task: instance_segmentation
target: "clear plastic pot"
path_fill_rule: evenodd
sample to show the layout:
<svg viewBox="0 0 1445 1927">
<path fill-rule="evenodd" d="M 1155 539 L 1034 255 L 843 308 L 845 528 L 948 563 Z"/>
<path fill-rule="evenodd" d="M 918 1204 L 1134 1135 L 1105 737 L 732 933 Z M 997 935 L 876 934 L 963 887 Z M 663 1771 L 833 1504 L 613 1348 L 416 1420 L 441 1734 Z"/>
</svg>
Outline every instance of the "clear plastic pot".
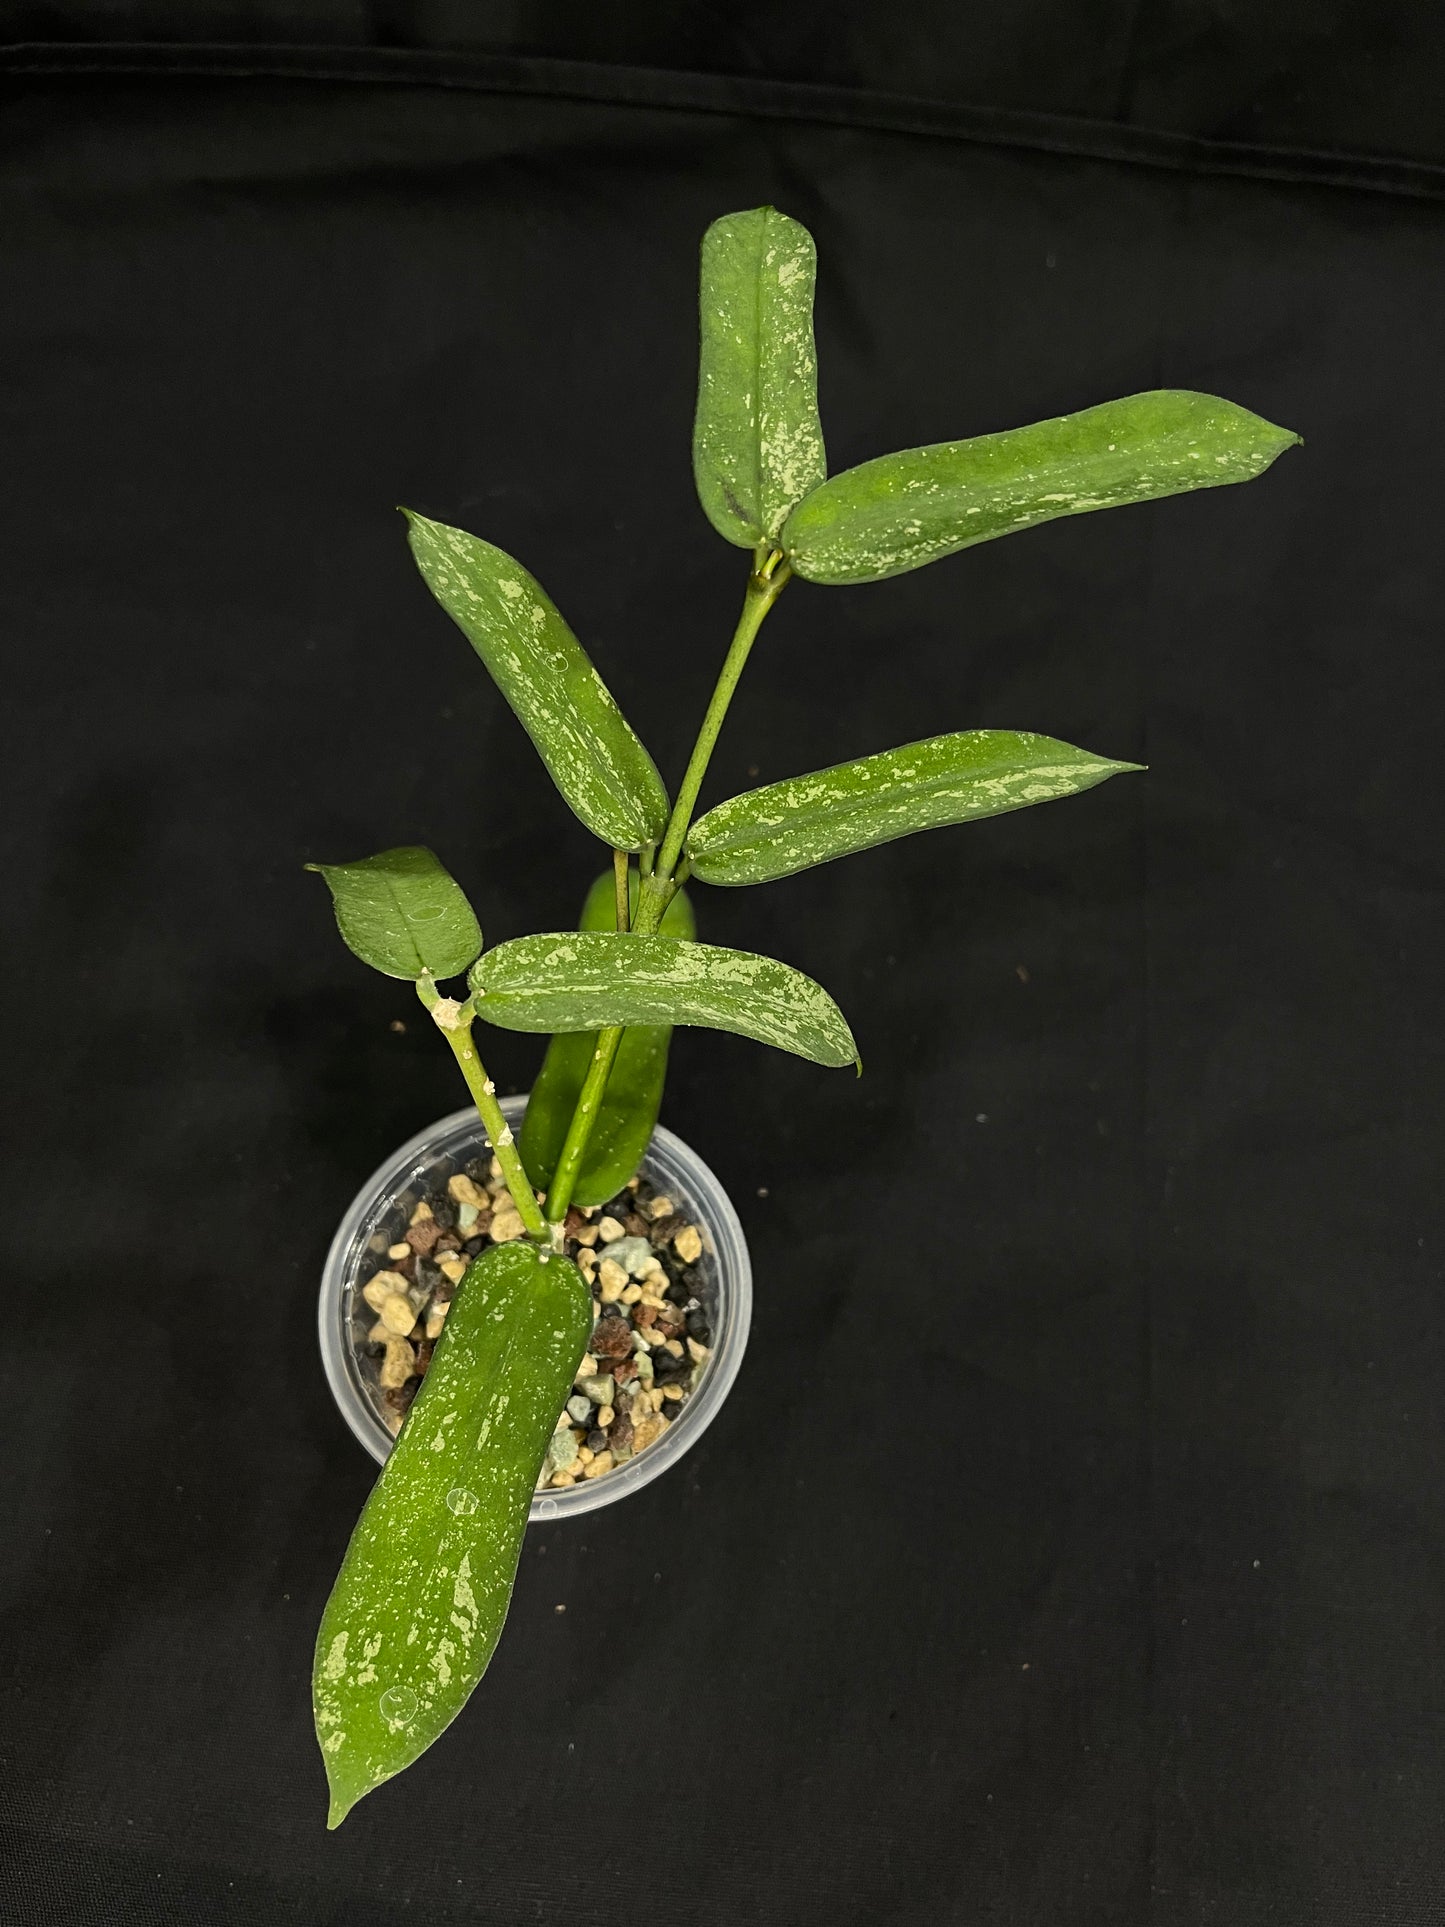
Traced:
<svg viewBox="0 0 1445 1927">
<path fill-rule="evenodd" d="M 712 1336 L 710 1352 L 699 1381 L 664 1434 L 633 1459 L 595 1479 L 566 1488 L 538 1490 L 531 1504 L 531 1522 L 555 1520 L 594 1510 L 637 1491 L 674 1465 L 711 1423 L 733 1384 L 746 1346 L 751 1314 L 751 1266 L 742 1227 L 725 1190 L 708 1166 L 681 1139 L 659 1125 L 643 1163 L 642 1174 L 674 1200 L 703 1234 L 704 1252 L 696 1267 Z M 324 1267 L 319 1302 L 319 1337 L 324 1368 L 334 1397 L 352 1432 L 379 1463 L 385 1461 L 393 1442 L 362 1364 L 372 1314 L 357 1289 L 363 1260 L 377 1238 L 392 1242 L 417 1200 L 487 1149 L 487 1137 L 476 1111 L 456 1112 L 414 1136 L 378 1169 L 358 1193 L 339 1226 Z M 518 1129 L 527 1104 L 524 1097 L 501 1100 L 509 1124 Z"/>
</svg>

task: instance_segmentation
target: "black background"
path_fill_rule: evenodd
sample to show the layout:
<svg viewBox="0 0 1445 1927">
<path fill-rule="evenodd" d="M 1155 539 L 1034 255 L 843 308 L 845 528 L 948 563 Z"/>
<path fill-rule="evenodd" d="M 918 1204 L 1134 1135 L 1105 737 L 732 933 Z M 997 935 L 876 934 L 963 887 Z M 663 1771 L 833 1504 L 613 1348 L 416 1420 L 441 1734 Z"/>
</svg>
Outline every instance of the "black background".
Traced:
<svg viewBox="0 0 1445 1927">
<path fill-rule="evenodd" d="M 182 30 L 163 7 L 11 10 L 17 37 L 113 43 L 11 51 L 0 128 L 6 995 L 3 1917 L 21 1923 L 900 1923 L 1404 1924 L 1442 1921 L 1440 1241 L 1440 319 L 1445 303 L 1435 18 L 1110 8 L 1022 10 L 1002 42 L 904 15 L 739 12 L 711 37 L 682 10 L 633 8 L 608 43 L 597 11 L 289 8 L 288 51 L 138 50 Z M 817 235 L 822 401 L 833 466 L 1169 384 L 1221 392 L 1306 436 L 1260 483 L 1052 525 L 872 588 L 791 587 L 763 635 L 715 759 L 708 797 L 949 727 L 1033 727 L 1152 767 L 1067 804 L 901 844 L 759 890 L 697 893 L 706 936 L 782 955 L 828 983 L 860 1036 L 863 1082 L 702 1032 L 679 1039 L 665 1114 L 732 1188 L 752 1241 L 759 1307 L 744 1371 L 716 1427 L 668 1478 L 595 1518 L 530 1533 L 500 1655 L 458 1727 L 329 1837 L 307 1689 L 315 1622 L 373 1471 L 330 1404 L 312 1337 L 317 1268 L 351 1192 L 396 1142 L 460 1101 L 453 1070 L 402 994 L 347 957 L 304 860 L 426 840 L 470 888 L 491 940 L 570 922 L 599 855 L 411 567 L 393 504 L 405 501 L 514 550 L 547 585 L 674 783 L 740 598 L 744 560 L 706 526 L 690 486 L 696 240 L 718 212 L 776 201 Z M 209 40 L 266 39 L 267 9 L 205 8 L 187 18 Z M 493 1034 L 498 1083 L 525 1089 L 537 1045 Z"/>
</svg>

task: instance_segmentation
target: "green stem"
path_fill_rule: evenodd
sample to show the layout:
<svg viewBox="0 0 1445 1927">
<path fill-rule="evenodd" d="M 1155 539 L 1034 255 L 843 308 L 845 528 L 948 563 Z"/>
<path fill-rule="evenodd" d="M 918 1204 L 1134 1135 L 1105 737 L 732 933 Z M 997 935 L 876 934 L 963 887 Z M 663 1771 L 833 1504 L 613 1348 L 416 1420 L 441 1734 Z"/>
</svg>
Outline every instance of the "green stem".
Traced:
<svg viewBox="0 0 1445 1927">
<path fill-rule="evenodd" d="M 618 932 L 627 932 L 630 921 L 629 889 L 630 879 L 630 858 L 627 852 L 614 849 L 613 856 L 615 891 L 615 923 Z"/>
<path fill-rule="evenodd" d="M 597 1033 L 592 1059 L 582 1086 L 546 1198 L 547 1214 L 553 1228 L 553 1242 L 557 1242 L 557 1230 L 568 1209 L 624 1031 L 623 1026 L 612 1026 Z"/>
<path fill-rule="evenodd" d="M 679 883 L 673 878 L 703 781 L 734 692 L 762 623 L 789 578 L 791 571 L 779 550 L 760 552 L 746 592 L 743 608 L 700 728 L 655 862 L 640 864 L 639 901 L 630 926 L 639 934 L 655 934 Z M 560 1224 L 568 1208 L 624 1031 L 614 1026 L 597 1034 L 592 1060 L 580 1093 L 545 1201 L 554 1245 L 560 1248 Z M 623 914 L 628 884 L 618 868 L 618 929 L 626 929 Z M 614 851 L 614 866 L 626 859 Z"/>
<path fill-rule="evenodd" d="M 779 552 L 775 550 L 750 578 L 741 614 L 701 726 L 671 814 L 654 872 L 662 881 L 672 878 L 706 772 L 735 690 L 761 624 L 788 580 L 791 572 Z M 641 904 L 635 928 L 656 930 L 665 902 L 656 909 L 656 920 L 644 925 Z"/>
<path fill-rule="evenodd" d="M 424 977 L 417 981 L 416 990 L 451 1048 L 483 1122 L 508 1189 L 529 1236 L 540 1242 L 549 1241 L 549 1228 L 532 1189 L 491 1081 L 473 1044 L 471 1034 L 474 1015 L 470 1002 L 460 1005 L 448 998 L 439 998 L 431 979 Z"/>
</svg>

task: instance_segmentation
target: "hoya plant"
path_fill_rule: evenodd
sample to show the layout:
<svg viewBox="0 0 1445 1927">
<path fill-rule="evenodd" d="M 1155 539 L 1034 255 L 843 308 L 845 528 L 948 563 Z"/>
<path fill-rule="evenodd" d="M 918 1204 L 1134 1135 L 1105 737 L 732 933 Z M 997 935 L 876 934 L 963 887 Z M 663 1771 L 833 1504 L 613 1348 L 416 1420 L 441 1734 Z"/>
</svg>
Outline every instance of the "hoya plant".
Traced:
<svg viewBox="0 0 1445 1927">
<path fill-rule="evenodd" d="M 593 1331 L 591 1290 L 563 1248 L 569 1209 L 606 1202 L 636 1172 L 657 1121 L 672 1027 L 695 1024 L 731 1031 L 832 1068 L 858 1064 L 854 1034 L 828 991 L 784 961 L 697 941 L 685 882 L 732 888 L 769 881 L 900 837 L 1075 795 L 1136 766 L 1031 731 L 961 729 L 749 790 L 696 813 L 713 748 L 763 622 L 793 580 L 828 587 L 878 582 L 1053 519 L 1254 479 L 1298 437 L 1221 398 L 1177 389 L 1146 392 L 1017 429 L 891 453 L 829 477 L 818 410 L 813 321 L 815 247 L 805 228 L 769 206 L 720 218 L 702 240 L 700 369 L 694 439 L 696 491 L 714 529 L 748 555 L 742 609 L 675 796 L 546 591 L 518 561 L 478 536 L 407 511 L 408 542 L 426 585 L 472 646 L 534 743 L 564 800 L 612 855 L 577 929 L 487 944 L 473 905 L 430 849 L 401 847 L 355 861 L 321 865 L 343 939 L 367 965 L 414 984 L 472 1094 L 519 1222 L 466 1269 L 419 1390 L 353 1535 L 321 1624 L 314 1668 L 314 1718 L 331 1790 L 330 1823 L 420 1755 L 459 1712 L 486 1669 L 502 1630 L 538 1473 Z M 478 1033 L 488 1024 L 552 1037 L 515 1142 L 486 1071 Z"/>
</svg>

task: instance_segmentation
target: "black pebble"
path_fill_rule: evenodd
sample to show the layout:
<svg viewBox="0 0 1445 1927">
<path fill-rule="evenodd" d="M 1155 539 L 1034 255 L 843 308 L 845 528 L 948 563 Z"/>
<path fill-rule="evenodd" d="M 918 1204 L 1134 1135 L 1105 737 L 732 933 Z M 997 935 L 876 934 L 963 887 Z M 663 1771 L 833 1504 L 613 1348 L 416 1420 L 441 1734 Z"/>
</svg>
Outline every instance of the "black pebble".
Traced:
<svg viewBox="0 0 1445 1927">
<path fill-rule="evenodd" d="M 673 1303 L 677 1305 L 684 1305 L 692 1295 L 690 1289 L 681 1279 L 673 1281 L 668 1287 L 664 1295 Z"/>
<path fill-rule="evenodd" d="M 705 1313 L 699 1308 L 687 1313 L 685 1323 L 687 1332 L 700 1343 L 705 1345 L 711 1342 L 711 1330 Z"/>
<path fill-rule="evenodd" d="M 478 1236 L 467 1240 L 462 1248 L 469 1257 L 475 1257 L 483 1248 L 486 1241 L 485 1237 Z"/>
<path fill-rule="evenodd" d="M 608 1440 L 606 1431 L 600 1428 L 594 1428 L 587 1433 L 586 1443 L 589 1449 L 595 1454 L 599 1454 L 608 1447 Z"/>
<path fill-rule="evenodd" d="M 445 1231 L 453 1229 L 457 1221 L 455 1206 L 450 1200 L 441 1196 L 435 1196 L 429 1201 L 434 1221 Z"/>
<path fill-rule="evenodd" d="M 653 1354 L 654 1379 L 657 1384 L 664 1384 L 673 1382 L 685 1375 L 689 1368 L 683 1361 L 666 1352 Z"/>
</svg>

